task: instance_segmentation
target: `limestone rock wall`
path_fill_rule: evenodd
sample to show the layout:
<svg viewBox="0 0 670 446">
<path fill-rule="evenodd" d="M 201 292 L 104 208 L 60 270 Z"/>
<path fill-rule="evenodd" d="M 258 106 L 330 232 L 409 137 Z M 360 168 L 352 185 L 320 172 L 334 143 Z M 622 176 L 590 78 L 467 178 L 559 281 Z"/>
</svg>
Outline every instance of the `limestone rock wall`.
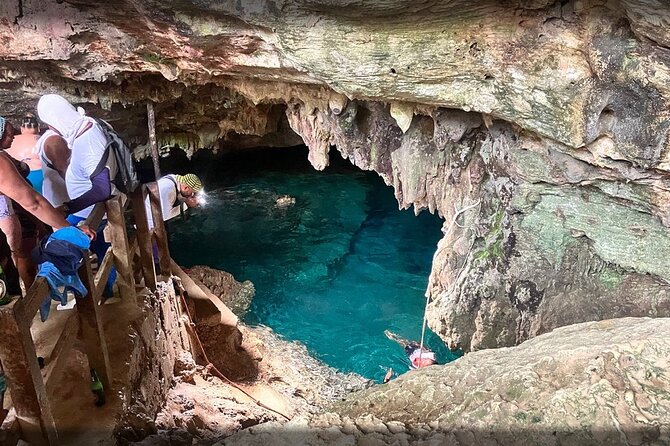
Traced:
<svg viewBox="0 0 670 446">
<path fill-rule="evenodd" d="M 451 344 L 469 350 L 514 344 L 559 326 L 590 320 L 626 316 L 669 316 L 670 143 L 668 139 L 670 90 L 670 7 L 660 0 L 601 0 L 417 1 L 258 0 L 240 3 L 200 0 L 102 2 L 97 0 L 10 0 L 0 5 L 0 95 L 3 114 L 15 115 L 33 106 L 38 95 L 56 90 L 108 118 L 138 143 L 144 140 L 144 101 L 157 101 L 158 131 L 161 144 L 177 144 L 189 152 L 199 148 L 243 147 L 261 140 L 273 145 L 291 145 L 300 137 L 310 148 L 309 158 L 316 169 L 326 168 L 332 145 L 360 168 L 378 172 L 395 190 L 400 206 L 437 212 L 445 218 L 444 237 L 437 248 L 430 280 L 429 325 Z"/>
</svg>

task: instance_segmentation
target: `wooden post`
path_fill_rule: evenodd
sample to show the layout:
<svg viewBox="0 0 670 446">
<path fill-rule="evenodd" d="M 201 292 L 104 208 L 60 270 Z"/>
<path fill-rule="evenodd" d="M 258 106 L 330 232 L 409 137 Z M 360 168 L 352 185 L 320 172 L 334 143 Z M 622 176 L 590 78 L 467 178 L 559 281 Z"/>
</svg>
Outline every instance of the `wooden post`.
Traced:
<svg viewBox="0 0 670 446">
<path fill-rule="evenodd" d="M 153 103 L 151 101 L 147 103 L 148 128 L 149 132 L 149 138 L 151 149 L 152 158 L 156 182 L 161 176 L 159 162 L 159 156 L 158 152 L 156 135 L 155 126 L 155 115 Z"/>
<path fill-rule="evenodd" d="M 149 288 L 152 292 L 156 292 L 156 287 L 157 281 L 152 251 L 151 236 L 149 231 L 145 205 L 144 185 L 140 185 L 135 191 L 131 193 L 131 198 L 137 233 L 137 239 L 140 253 L 143 275 L 145 282 L 145 286 Z"/>
<path fill-rule="evenodd" d="M 157 182 L 154 182 L 147 185 L 149 192 L 149 197 L 151 205 L 152 216 L 154 227 L 154 233 L 158 249 L 159 257 L 159 263 L 162 275 L 169 276 L 171 267 L 170 264 L 170 255 L 167 237 L 167 232 L 164 224 L 162 212 L 162 204 L 160 200 L 160 194 Z"/>
<path fill-rule="evenodd" d="M 95 369 L 105 389 L 107 390 L 111 389 L 110 385 L 112 381 L 111 376 L 111 369 L 106 341 L 102 321 L 101 313 L 99 310 L 100 306 L 96 304 L 100 296 L 95 296 L 95 285 L 88 252 L 85 255 L 85 260 L 79 271 L 79 275 L 84 285 L 88 291 L 87 296 L 76 299 L 76 306 L 80 321 L 80 332 L 84 348 L 84 352 L 87 356 L 90 368 Z"/>
<path fill-rule="evenodd" d="M 28 321 L 22 305 L 18 305 L 18 299 L 0 308 L 0 356 L 2 364 L 24 439 L 31 444 L 55 446 L 58 442 L 57 433 L 38 362 L 34 344 L 31 335 Z"/>
<path fill-rule="evenodd" d="M 111 199 L 106 202 L 109 233 L 113 256 L 118 275 L 122 279 L 119 282 L 119 287 L 122 299 L 132 299 L 135 295 L 135 283 L 132 271 L 132 255 L 129 251 L 129 244 L 127 231 L 121 201 L 121 197 L 118 196 Z M 103 259 L 99 259 L 100 265 L 102 265 Z"/>
</svg>

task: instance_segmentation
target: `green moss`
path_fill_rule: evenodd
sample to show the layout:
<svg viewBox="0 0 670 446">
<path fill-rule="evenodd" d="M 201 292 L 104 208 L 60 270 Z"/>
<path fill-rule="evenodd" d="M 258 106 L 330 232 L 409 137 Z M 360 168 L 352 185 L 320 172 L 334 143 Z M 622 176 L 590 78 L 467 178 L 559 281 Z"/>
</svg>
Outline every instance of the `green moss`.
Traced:
<svg viewBox="0 0 670 446">
<path fill-rule="evenodd" d="M 584 243 L 583 236 L 590 240 L 590 246 L 602 260 L 623 270 L 633 270 L 643 273 L 655 274 L 666 280 L 670 279 L 670 262 L 667 262 L 667 252 L 670 252 L 670 237 L 666 228 L 657 217 L 627 205 L 594 189 L 585 191 L 561 187 L 552 187 L 544 185 L 525 185 L 520 187 L 513 199 L 512 206 L 522 209 L 529 209 L 516 228 L 517 236 L 532 241 L 541 255 L 553 265 L 560 266 L 567 247 L 574 243 Z M 612 285 L 616 284 L 616 277 L 610 273 L 606 273 L 605 279 Z M 531 196 L 541 197 L 530 210 L 528 203 Z"/>
<path fill-rule="evenodd" d="M 488 416 L 489 414 L 488 410 L 487 410 L 484 408 L 479 408 L 472 414 L 475 418 L 480 419 L 482 419 Z"/>
<path fill-rule="evenodd" d="M 171 58 L 165 57 L 157 53 L 148 51 L 143 51 L 137 54 L 141 59 L 147 62 L 157 65 L 175 65 L 175 61 Z"/>
<path fill-rule="evenodd" d="M 486 236 L 487 244 L 486 248 L 475 253 L 473 257 L 477 261 L 481 261 L 502 259 L 504 254 L 503 251 L 503 243 L 504 237 L 502 225 L 504 214 L 504 209 L 500 208 L 494 215 L 492 225 L 488 235 Z"/>
<path fill-rule="evenodd" d="M 370 147 L 370 158 L 371 162 L 372 162 L 376 161 L 378 154 L 378 145 L 373 142 Z"/>
<path fill-rule="evenodd" d="M 513 418 L 519 422 L 525 422 L 527 419 L 527 415 L 526 413 L 522 411 L 518 411 L 513 414 Z"/>
<path fill-rule="evenodd" d="M 609 267 L 607 267 L 601 271 L 598 277 L 602 284 L 609 290 L 613 290 L 619 287 L 619 285 L 624 281 L 624 276 L 614 269 Z"/>
<path fill-rule="evenodd" d="M 525 387 L 524 383 L 520 382 L 512 382 L 509 386 L 505 392 L 505 394 L 509 399 L 514 400 L 519 400 L 523 395 L 525 391 Z"/>
</svg>

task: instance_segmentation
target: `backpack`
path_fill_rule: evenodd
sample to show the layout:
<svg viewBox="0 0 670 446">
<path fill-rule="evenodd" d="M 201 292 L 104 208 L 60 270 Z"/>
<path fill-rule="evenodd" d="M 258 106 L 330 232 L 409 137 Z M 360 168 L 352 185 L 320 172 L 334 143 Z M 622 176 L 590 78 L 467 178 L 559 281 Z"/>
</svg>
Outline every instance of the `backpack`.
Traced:
<svg viewBox="0 0 670 446">
<path fill-rule="evenodd" d="M 106 122 L 100 119 L 95 119 L 106 138 L 107 142 L 105 151 L 97 168 L 92 176 L 94 176 L 104 169 L 110 156 L 110 151 L 114 155 L 117 166 L 117 174 L 112 180 L 117 189 L 126 194 L 134 191 L 140 184 L 132 157 L 132 153 L 119 134 Z"/>
</svg>

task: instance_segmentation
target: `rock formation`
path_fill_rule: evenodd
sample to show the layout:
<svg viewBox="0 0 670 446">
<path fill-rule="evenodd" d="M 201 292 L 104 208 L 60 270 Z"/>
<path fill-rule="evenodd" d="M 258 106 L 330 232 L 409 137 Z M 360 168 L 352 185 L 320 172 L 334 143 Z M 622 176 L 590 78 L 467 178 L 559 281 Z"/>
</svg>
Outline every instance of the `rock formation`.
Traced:
<svg viewBox="0 0 670 446">
<path fill-rule="evenodd" d="M 189 275 L 200 282 L 210 290 L 214 295 L 218 296 L 225 305 L 237 316 L 242 316 L 248 309 L 255 293 L 255 288 L 252 282 L 248 280 L 241 283 L 236 281 L 232 274 L 206 266 L 194 266 L 187 271 Z"/>
<path fill-rule="evenodd" d="M 433 366 L 408 373 L 389 383 L 363 391 L 332 407 L 328 412 L 309 418 L 297 419 L 280 428 L 276 423 L 256 426 L 224 440 L 220 445 L 288 445 L 301 444 L 318 445 L 341 444 L 381 445 L 385 444 L 514 445 L 571 445 L 602 444 L 613 445 L 668 444 L 670 440 L 670 399 L 667 390 L 670 385 L 667 375 L 670 327 L 667 319 L 624 319 L 586 323 L 561 328 L 528 341 L 519 346 L 475 352 L 444 366 Z"/>
<path fill-rule="evenodd" d="M 194 1 L 9 0 L 0 4 L 0 96 L 4 114 L 16 115 L 34 106 L 36 98 L 45 91 L 58 91 L 111 120 L 135 142 L 144 142 L 144 102 L 155 101 L 161 145 L 178 145 L 188 152 L 205 147 L 224 150 L 256 144 L 294 145 L 298 135 L 310 148 L 309 158 L 316 169 L 326 168 L 332 145 L 361 169 L 375 170 L 395 190 L 400 206 L 440 213 L 445 218 L 444 237 L 436 252 L 429 286 L 431 327 L 452 345 L 468 350 L 512 345 L 560 326 L 603 318 L 670 315 L 670 179 L 669 107 L 670 97 L 670 8 L 661 0 L 606 0 L 412 1 L 259 0 L 246 2 Z"/>
</svg>

